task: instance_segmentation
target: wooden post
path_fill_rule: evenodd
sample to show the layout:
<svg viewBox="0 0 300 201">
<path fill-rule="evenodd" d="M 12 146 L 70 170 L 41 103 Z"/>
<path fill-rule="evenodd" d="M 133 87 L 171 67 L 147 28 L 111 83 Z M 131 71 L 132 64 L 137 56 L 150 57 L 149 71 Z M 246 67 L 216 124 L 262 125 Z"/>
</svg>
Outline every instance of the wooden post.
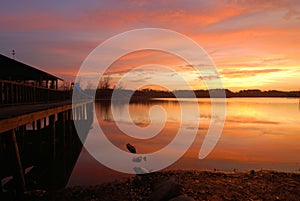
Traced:
<svg viewBox="0 0 300 201">
<path fill-rule="evenodd" d="M 65 121 L 66 123 L 65 117 L 66 119 L 65 111 L 61 112 L 58 115 L 58 120 L 61 127 L 60 132 L 62 143 L 62 146 L 65 147 L 65 138 L 66 128 Z"/>
<path fill-rule="evenodd" d="M 36 89 L 37 88 L 33 87 L 33 103 L 36 103 L 37 101 Z"/>
<path fill-rule="evenodd" d="M 92 123 L 93 121 L 93 103 L 89 103 L 85 106 L 87 107 L 86 111 L 87 115 L 87 119 L 89 123 Z"/>
<path fill-rule="evenodd" d="M 75 111 L 74 120 L 77 120 L 78 122 L 79 118 L 79 107 L 77 106 L 74 111 Z"/>
<path fill-rule="evenodd" d="M 3 85 L 4 90 L 3 88 L 4 93 L 3 91 L 4 94 L 4 96 L 3 99 L 4 97 L 3 103 L 7 103 L 7 83 L 4 82 Z"/>
<path fill-rule="evenodd" d="M 82 106 L 78 106 L 78 120 L 82 120 Z"/>
<path fill-rule="evenodd" d="M 78 115 L 78 119 L 76 120 L 81 120 L 81 106 L 79 106 L 77 107 Z"/>
<path fill-rule="evenodd" d="M 13 177 L 16 185 L 16 189 L 17 195 L 18 197 L 22 197 L 24 195 L 25 189 L 25 181 L 24 174 L 23 170 L 20 156 L 17 142 L 16 135 L 14 129 L 10 132 L 12 147 L 12 155 L 13 159 L 14 173 Z"/>
<path fill-rule="evenodd" d="M 72 140 L 73 132 L 72 128 L 73 124 L 73 120 L 75 115 L 73 114 L 73 110 L 71 109 L 67 111 L 68 115 L 68 131 L 67 136 L 68 134 L 67 142 L 68 146 L 71 145 L 72 145 Z"/>
<path fill-rule="evenodd" d="M 52 143 L 52 147 L 53 159 L 57 158 L 56 157 L 56 135 L 55 120 L 55 115 L 51 115 L 50 117 L 49 115 L 49 126 L 51 130 Z"/>
<path fill-rule="evenodd" d="M 3 86 L 4 82 L 3 84 L 0 80 L 0 94 L 1 98 L 0 102 L 2 105 L 3 101 L 3 92 L 4 94 Z M 1 189 L 0 188 L 0 190 L 1 190 Z"/>
<path fill-rule="evenodd" d="M 10 95 L 9 93 L 10 97 L 10 103 L 13 103 L 13 85 L 14 84 L 10 83 Z"/>
<path fill-rule="evenodd" d="M 4 135 L 0 135 L 0 155 L 3 156 L 4 152 L 4 147 L 3 147 L 5 143 L 4 144 L 3 137 L 2 136 Z M 0 197 L 2 197 L 3 190 L 2 185 L 2 181 L 0 184 Z M 3 164 L 4 164 L 4 161 L 2 157 L 0 159 L 0 163 Z M 1 182 L 2 177 L 0 180 Z"/>
<path fill-rule="evenodd" d="M 18 94 L 19 90 L 19 87 L 16 83 L 15 88 L 15 103 L 18 103 L 19 101 L 19 92 Z"/>
<path fill-rule="evenodd" d="M 61 157 L 64 159 L 62 165 L 61 171 L 62 171 L 64 176 L 62 177 L 66 177 L 66 165 L 67 161 L 66 154 L 67 147 L 66 149 L 67 142 L 67 138 L 66 140 L 67 134 L 66 135 L 67 131 L 66 126 L 67 119 L 66 121 L 67 115 L 67 111 L 61 111 L 63 112 L 59 113 L 61 129 L 60 133 L 62 141 L 61 146 L 61 150 L 63 150 L 61 154 Z"/>
<path fill-rule="evenodd" d="M 32 130 L 36 130 L 36 124 L 34 120 L 32 123 Z"/>
<path fill-rule="evenodd" d="M 19 100 L 22 104 L 24 102 L 23 97 L 23 85 L 19 85 Z"/>
<path fill-rule="evenodd" d="M 25 139 L 26 125 L 22 125 L 24 126 L 20 126 L 19 129 L 19 138 L 21 138 L 20 142 L 21 141 L 20 145 L 21 147 L 20 146 L 19 151 L 21 150 L 23 153 L 25 146 Z"/>
<path fill-rule="evenodd" d="M 45 117 L 44 120 L 44 127 L 43 125 L 44 129 L 47 125 L 47 117 Z"/>
<path fill-rule="evenodd" d="M 26 88 L 27 90 L 27 86 L 23 86 L 23 90 L 24 102 L 28 102 L 28 96 L 26 92 L 27 92 Z"/>
<path fill-rule="evenodd" d="M 6 84 L 4 81 L 2 84 L 2 94 L 1 92 L 2 98 L 2 103 L 5 103 L 6 97 Z"/>
<path fill-rule="evenodd" d="M 71 108 L 69 111 L 68 109 L 68 115 L 69 113 L 68 117 L 69 115 L 69 120 L 73 120 L 74 118 L 73 113 Z"/>
<path fill-rule="evenodd" d="M 84 105 L 80 106 L 80 119 L 83 120 L 84 120 L 84 116 L 83 111 Z"/>
<path fill-rule="evenodd" d="M 11 94 L 10 89 L 11 91 L 11 83 L 7 83 L 7 103 L 11 103 Z"/>
<path fill-rule="evenodd" d="M 69 111 L 68 109 L 68 119 L 70 123 L 69 125 L 70 129 L 69 128 L 69 133 L 71 133 L 72 129 L 72 121 L 74 120 L 74 116 L 73 111 L 71 108 Z"/>
<path fill-rule="evenodd" d="M 0 197 L 2 197 L 3 193 L 2 183 L 0 183 Z"/>
<path fill-rule="evenodd" d="M 37 130 L 40 130 L 41 128 L 41 119 L 38 119 L 37 122 Z"/>
<path fill-rule="evenodd" d="M 81 107 L 83 107 L 83 120 L 84 120 L 88 119 L 86 117 L 86 110 L 87 104 L 85 104 Z"/>
</svg>

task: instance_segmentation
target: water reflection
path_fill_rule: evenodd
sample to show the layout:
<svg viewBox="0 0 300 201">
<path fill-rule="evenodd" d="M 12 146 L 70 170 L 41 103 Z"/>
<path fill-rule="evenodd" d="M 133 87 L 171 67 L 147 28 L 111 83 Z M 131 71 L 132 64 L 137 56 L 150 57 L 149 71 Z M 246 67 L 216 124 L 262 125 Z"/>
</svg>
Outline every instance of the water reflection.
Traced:
<svg viewBox="0 0 300 201">
<path fill-rule="evenodd" d="M 298 171 L 300 160 L 300 126 L 299 99 L 273 98 L 234 98 L 232 99 L 227 99 L 227 113 L 225 125 L 221 138 L 216 147 L 210 155 L 203 160 L 198 160 L 198 153 L 208 128 L 211 118 L 211 105 L 209 99 L 183 99 L 182 109 L 176 100 L 172 99 L 162 99 L 141 103 L 133 103 L 128 106 L 129 108 L 130 117 L 136 125 L 143 127 L 147 126 L 150 122 L 149 111 L 151 107 L 158 104 L 166 110 L 166 124 L 160 133 L 152 138 L 144 140 L 131 137 L 124 134 L 116 125 L 115 120 L 121 121 L 124 123 L 131 121 L 125 114 L 125 105 L 120 104 L 112 105 L 108 103 L 96 103 L 97 120 L 93 124 L 99 124 L 106 135 L 114 145 L 126 151 L 126 144 L 130 143 L 134 145 L 139 153 L 150 153 L 158 150 L 166 146 L 174 137 L 179 128 L 181 119 L 181 109 L 189 112 L 190 117 L 184 120 L 186 132 L 190 130 L 197 130 L 197 135 L 195 141 L 183 157 L 167 169 L 210 169 L 231 170 L 235 169 L 239 170 L 260 169 L 273 169 L 285 171 Z M 121 178 L 128 176 L 108 169 L 96 161 L 83 149 L 76 165 L 69 182 L 69 186 L 81 184 L 94 184 Z M 200 109 L 200 114 L 196 112 L 190 103 L 197 101 Z M 200 119 L 200 127 L 187 126 L 192 122 Z M 118 117 L 113 117 L 111 106 L 116 112 Z M 96 141 L 97 139 L 88 137 L 86 141 Z M 158 120 L 161 113 L 156 114 Z M 109 153 L 110 150 L 104 150 Z M 172 155 L 172 151 L 168 154 Z"/>
</svg>

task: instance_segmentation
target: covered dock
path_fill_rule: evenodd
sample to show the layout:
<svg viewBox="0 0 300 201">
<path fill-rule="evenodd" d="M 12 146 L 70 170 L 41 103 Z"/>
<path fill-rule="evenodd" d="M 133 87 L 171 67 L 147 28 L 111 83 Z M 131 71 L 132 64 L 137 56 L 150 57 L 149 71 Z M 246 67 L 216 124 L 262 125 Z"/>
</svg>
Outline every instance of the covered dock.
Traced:
<svg viewBox="0 0 300 201">
<path fill-rule="evenodd" d="M 30 103 L 45 102 L 63 100 L 70 96 L 70 92 L 59 90 L 58 81 L 64 81 L 60 78 L 44 71 L 38 69 L 31 66 L 10 58 L 0 54 L 0 104 L 15 104 Z"/>
<path fill-rule="evenodd" d="M 63 79 L 28 65 L 0 54 L 0 79 L 3 80 L 13 81 L 25 84 L 30 84 L 36 86 L 44 87 L 45 88 L 58 89 L 58 81 Z"/>
</svg>

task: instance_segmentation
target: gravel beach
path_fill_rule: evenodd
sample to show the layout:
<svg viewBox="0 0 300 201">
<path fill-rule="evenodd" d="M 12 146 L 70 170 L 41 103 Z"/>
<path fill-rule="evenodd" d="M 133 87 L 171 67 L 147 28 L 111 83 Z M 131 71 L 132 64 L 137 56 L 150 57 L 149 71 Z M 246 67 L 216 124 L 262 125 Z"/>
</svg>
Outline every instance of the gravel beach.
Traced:
<svg viewBox="0 0 300 201">
<path fill-rule="evenodd" d="M 42 190 L 27 192 L 25 196 L 26 200 L 50 200 L 73 201 L 79 201 L 83 200 L 92 201 L 135 200 L 203 200 L 209 200 L 213 201 L 226 200 L 247 200 L 251 201 L 268 200 L 288 200 L 286 201 L 300 200 L 300 173 L 288 173 L 265 170 L 259 171 L 235 172 L 202 171 L 196 170 L 178 170 L 174 171 L 168 171 L 158 172 L 140 176 L 139 174 L 131 179 L 93 186 L 77 187 L 68 188 L 54 192 L 47 192 Z"/>
</svg>

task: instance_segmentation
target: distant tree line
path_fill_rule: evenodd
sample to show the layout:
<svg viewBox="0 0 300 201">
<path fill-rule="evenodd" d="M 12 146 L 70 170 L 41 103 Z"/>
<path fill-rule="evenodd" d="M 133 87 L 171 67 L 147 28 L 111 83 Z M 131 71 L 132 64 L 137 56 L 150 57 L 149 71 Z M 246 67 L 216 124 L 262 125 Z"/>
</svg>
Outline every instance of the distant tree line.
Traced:
<svg viewBox="0 0 300 201">
<path fill-rule="evenodd" d="M 264 91 L 258 90 L 242 90 L 238 92 L 232 92 L 228 90 L 226 90 L 226 93 L 227 97 L 300 97 L 300 91 L 292 91 L 288 92 L 273 90 Z"/>
<path fill-rule="evenodd" d="M 193 91 L 185 90 L 168 91 L 150 90 L 152 89 L 144 90 L 138 90 L 134 92 L 132 90 L 122 89 L 115 89 L 117 90 L 121 90 L 124 97 L 128 94 L 133 93 L 132 100 L 135 101 L 144 100 L 154 98 L 173 98 L 177 97 L 182 98 L 210 98 L 212 94 L 214 98 L 215 97 L 221 97 L 222 94 L 220 93 L 221 89 L 205 90 L 197 90 Z M 256 90 L 242 90 L 238 92 L 233 92 L 225 88 L 225 93 L 227 98 L 242 97 L 300 97 L 300 91 L 292 91 L 288 92 L 273 90 L 266 91 Z M 114 89 L 108 88 L 98 88 L 96 94 L 96 99 L 101 100 L 110 100 Z"/>
<path fill-rule="evenodd" d="M 223 89 L 201 90 L 197 90 L 193 91 L 189 90 L 175 90 L 171 92 L 169 91 L 156 90 L 148 88 L 135 91 L 124 89 L 121 87 L 112 87 L 112 78 L 108 75 L 105 76 L 103 76 L 98 85 L 96 92 L 96 100 L 110 100 L 114 90 L 118 90 L 122 96 L 119 97 L 127 97 L 133 94 L 131 100 L 136 101 L 145 100 L 153 98 L 173 98 L 177 97 L 182 98 L 202 98 L 219 97 L 223 97 Z M 275 90 L 263 91 L 256 89 L 242 90 L 238 92 L 233 92 L 228 89 L 224 89 L 227 98 L 240 97 L 300 97 L 300 91 L 290 91 L 288 92 Z"/>
</svg>

